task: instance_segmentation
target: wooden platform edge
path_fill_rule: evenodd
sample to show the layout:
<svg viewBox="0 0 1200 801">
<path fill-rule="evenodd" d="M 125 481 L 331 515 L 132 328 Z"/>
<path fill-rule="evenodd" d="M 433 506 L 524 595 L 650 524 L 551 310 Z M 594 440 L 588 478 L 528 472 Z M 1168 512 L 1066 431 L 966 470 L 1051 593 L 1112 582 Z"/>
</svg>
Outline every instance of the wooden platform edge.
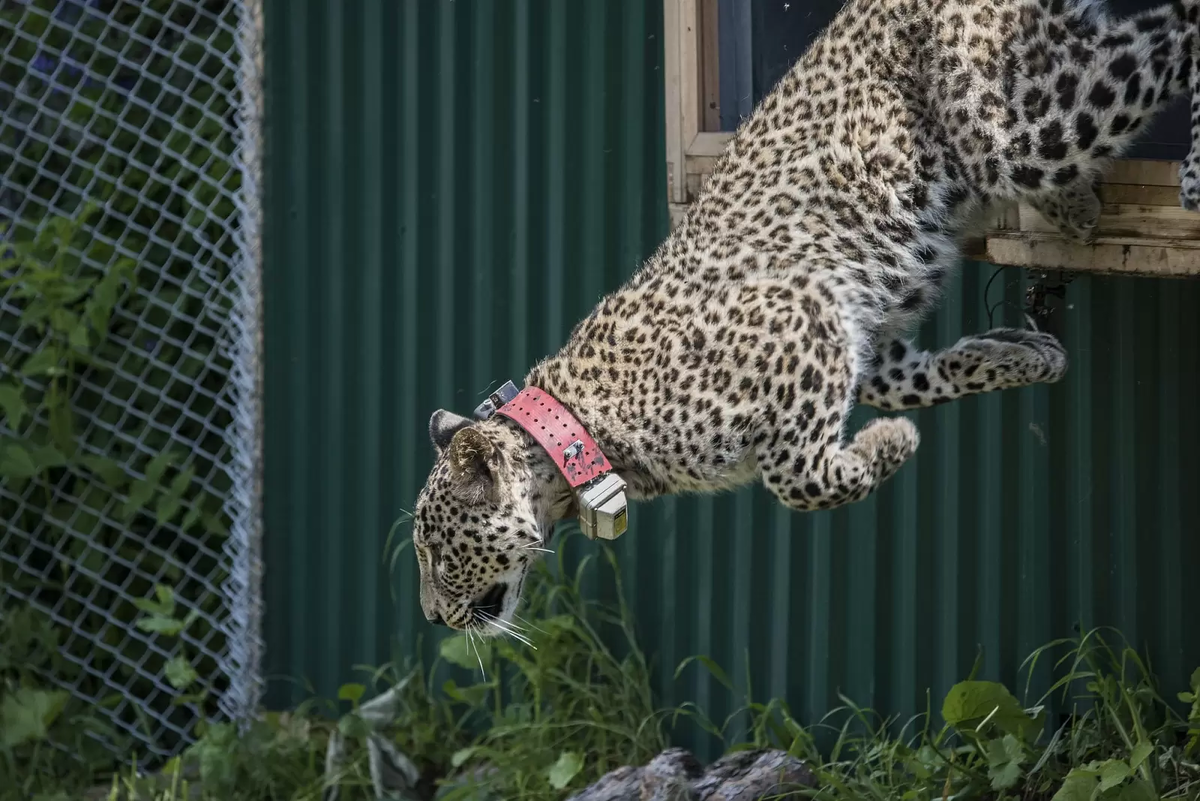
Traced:
<svg viewBox="0 0 1200 801">
<path fill-rule="evenodd" d="M 1057 235 L 1025 232 L 1009 232 L 987 236 L 982 251 L 974 252 L 968 257 L 999 266 L 1014 266 L 1032 270 L 1057 270 L 1080 273 L 1175 278 L 1200 277 L 1200 240 L 1182 240 L 1120 237 L 1100 238 L 1089 244 L 1076 243 Z"/>
</svg>

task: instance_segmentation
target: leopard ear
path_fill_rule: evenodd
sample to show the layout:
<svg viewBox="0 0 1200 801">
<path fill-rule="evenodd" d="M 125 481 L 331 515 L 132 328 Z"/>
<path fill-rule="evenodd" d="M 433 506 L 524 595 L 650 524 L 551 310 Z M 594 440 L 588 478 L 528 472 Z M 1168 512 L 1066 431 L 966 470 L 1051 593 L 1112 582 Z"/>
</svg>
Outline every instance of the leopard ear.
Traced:
<svg viewBox="0 0 1200 801">
<path fill-rule="evenodd" d="M 499 462 L 499 449 L 485 434 L 476 429 L 464 428 L 454 435 L 448 448 L 450 475 L 454 492 L 464 501 L 470 503 L 479 503 L 486 499 L 496 498 L 497 478 L 496 468 Z"/>
<path fill-rule="evenodd" d="M 439 409 L 433 413 L 429 422 L 429 432 L 431 441 L 435 448 L 439 457 L 450 444 L 455 434 L 469 425 L 473 421 L 443 409 Z"/>
</svg>

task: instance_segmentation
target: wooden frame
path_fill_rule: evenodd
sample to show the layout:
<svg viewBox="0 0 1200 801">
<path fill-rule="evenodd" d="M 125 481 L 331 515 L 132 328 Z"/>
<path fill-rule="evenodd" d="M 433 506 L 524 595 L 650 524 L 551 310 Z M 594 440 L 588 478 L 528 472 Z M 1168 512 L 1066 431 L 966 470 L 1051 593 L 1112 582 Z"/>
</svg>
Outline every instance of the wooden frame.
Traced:
<svg viewBox="0 0 1200 801">
<path fill-rule="evenodd" d="M 1183 210 L 1179 204 L 1179 161 L 1126 159 L 1117 161 L 1101 185 L 1102 214 L 1094 242 L 1086 245 L 1072 242 L 1025 204 L 1011 204 L 994 210 L 984 235 L 968 243 L 967 258 L 991 263 L 1040 270 L 1173 277 L 1200 276 L 1200 214 Z M 717 0 L 663 0 L 665 28 L 665 112 L 668 200 L 672 227 L 695 199 L 733 134 L 719 131 L 719 68 Z"/>
</svg>

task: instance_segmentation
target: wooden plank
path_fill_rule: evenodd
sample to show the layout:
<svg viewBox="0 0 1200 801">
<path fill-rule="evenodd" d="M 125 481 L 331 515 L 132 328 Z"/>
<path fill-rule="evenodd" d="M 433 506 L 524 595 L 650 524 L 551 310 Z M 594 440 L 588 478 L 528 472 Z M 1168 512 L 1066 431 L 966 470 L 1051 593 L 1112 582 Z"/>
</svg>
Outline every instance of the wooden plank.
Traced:
<svg viewBox="0 0 1200 801">
<path fill-rule="evenodd" d="M 668 198 L 671 202 L 682 203 L 690 200 L 687 194 L 687 148 L 700 131 L 702 114 L 701 33 L 700 4 L 708 0 L 664 0 L 664 92 L 666 143 L 666 156 L 668 171 Z"/>
<path fill-rule="evenodd" d="M 1179 208 L 1179 188 L 1174 186 L 1136 185 L 1130 184 L 1102 183 L 1099 189 L 1099 195 L 1103 203 L 1128 204 L 1173 207 Z"/>
<path fill-rule="evenodd" d="M 690 175 L 698 175 L 705 179 L 709 176 L 715 167 L 717 157 L 709 157 L 687 157 L 686 162 L 686 172 Z"/>
<path fill-rule="evenodd" d="M 1016 266 L 1028 269 L 1057 270 L 1075 272 L 1163 277 L 1200 277 L 1200 242 L 1193 240 L 1150 239 L 1138 238 L 1102 238 L 1090 245 L 1077 244 L 1055 235 L 1031 233 L 1009 233 L 989 236 L 981 260 L 997 265 Z"/>
<path fill-rule="evenodd" d="M 669 225 L 670 229 L 674 229 L 683 219 L 690 207 L 690 204 L 682 203 L 668 203 L 669 219 Z"/>
<path fill-rule="evenodd" d="M 664 85 L 667 175 L 668 200 L 678 203 L 685 201 L 685 150 L 689 140 L 684 139 L 681 109 L 680 12 L 680 0 L 664 0 Z"/>
<path fill-rule="evenodd" d="M 684 143 L 690 143 L 700 131 L 702 79 L 700 68 L 700 48 L 701 50 L 699 0 L 679 0 L 679 38 L 680 102 L 681 135 Z"/>
<path fill-rule="evenodd" d="M 725 149 L 734 136 L 734 132 L 699 132 L 691 139 L 685 154 L 690 158 L 694 157 L 715 159 L 722 155 Z"/>
<path fill-rule="evenodd" d="M 1179 161 L 1134 159 L 1122 159 L 1113 162 L 1103 179 L 1103 183 L 1180 187 Z"/>
<path fill-rule="evenodd" d="M 719 59 L 718 18 L 718 0 L 700 0 L 700 35 L 699 66 L 701 78 L 701 131 L 720 131 L 720 82 Z"/>
</svg>

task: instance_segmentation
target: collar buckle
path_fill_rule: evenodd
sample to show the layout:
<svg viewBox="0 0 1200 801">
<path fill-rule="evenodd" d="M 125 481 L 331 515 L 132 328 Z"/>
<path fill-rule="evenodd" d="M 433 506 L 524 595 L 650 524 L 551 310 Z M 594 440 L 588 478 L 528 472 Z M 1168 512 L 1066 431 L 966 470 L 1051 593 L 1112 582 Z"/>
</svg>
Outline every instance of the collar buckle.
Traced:
<svg viewBox="0 0 1200 801">
<path fill-rule="evenodd" d="M 514 399 L 520 393 L 514 384 L 510 379 L 475 408 L 473 415 L 476 419 L 482 421 L 492 418 L 500 408 Z"/>
</svg>

